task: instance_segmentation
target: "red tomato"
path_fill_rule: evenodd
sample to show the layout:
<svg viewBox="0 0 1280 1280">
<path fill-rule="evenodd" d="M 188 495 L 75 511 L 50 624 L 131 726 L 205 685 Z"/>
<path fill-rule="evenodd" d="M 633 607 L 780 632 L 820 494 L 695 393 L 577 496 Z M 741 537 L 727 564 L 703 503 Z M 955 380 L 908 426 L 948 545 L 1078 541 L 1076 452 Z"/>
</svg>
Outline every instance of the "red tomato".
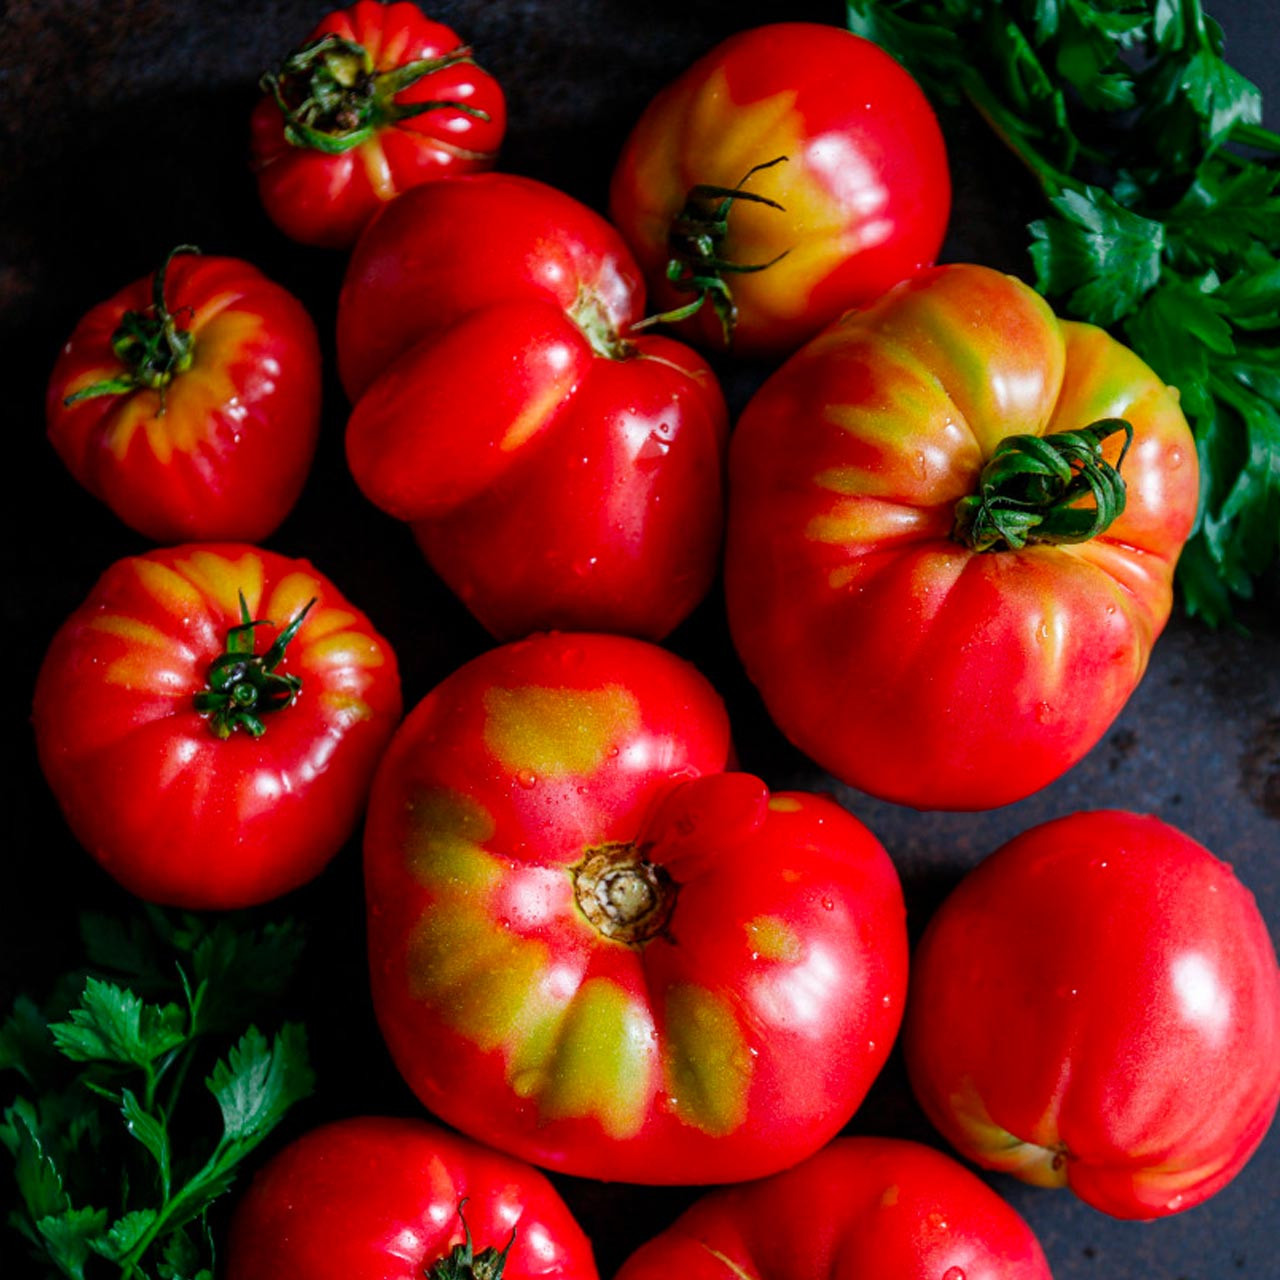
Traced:
<svg viewBox="0 0 1280 1280">
<path fill-rule="evenodd" d="M 366 879 L 374 1006 L 393 1056 L 411 1087 L 433 1112 L 475 1137 L 564 1172 L 630 1182 L 694 1184 L 756 1177 L 796 1162 L 831 1138 L 851 1115 L 886 1058 L 897 1027 L 906 978 L 904 910 L 898 879 L 885 852 L 865 828 L 831 800 L 800 793 L 771 794 L 759 779 L 723 771 L 730 750 L 721 701 L 695 670 L 662 650 L 635 640 L 597 635 L 550 635 L 499 648 L 465 665 L 422 702 L 396 736 L 375 781 L 366 828 Z"/>
<path fill-rule="evenodd" d="M 1120 1218 L 1153 1218 L 1197 1205 L 1232 1179 L 1260 1143 L 1280 1099 L 1280 973 L 1265 925 L 1248 890 L 1203 847 L 1155 818 L 1107 811 L 1077 814 L 1032 828 L 966 876 L 932 921 L 917 951 L 907 1032 L 907 1060 L 917 1097 L 935 1124 L 966 1157 L 1042 1186 L 1069 1185 L 1085 1202 Z"/>
<path fill-rule="evenodd" d="M 413 4 L 360 0 L 352 8 L 327 14 L 308 39 L 262 82 L 268 92 L 252 114 L 251 143 L 260 196 L 270 219 L 288 236 L 303 243 L 334 248 L 349 247 L 380 207 L 403 191 L 423 183 L 491 168 L 505 132 L 506 112 L 502 91 L 494 79 L 478 66 L 453 30 L 429 19 Z"/>
<path fill-rule="evenodd" d="M 715 571 L 722 526 L 722 475 L 727 423 L 723 399 L 708 366 L 690 350 L 661 336 L 625 336 L 644 309 L 639 272 L 615 231 L 585 207 L 544 185 L 508 175 L 487 175 L 412 191 L 387 209 L 356 247 L 339 308 L 338 343 L 343 380 L 357 404 L 348 428 L 347 451 L 353 474 L 367 496 L 386 511 L 411 522 L 429 562 L 491 632 L 502 638 L 544 628 L 610 630 L 660 638 L 686 616 L 706 592 Z"/>
<path fill-rule="evenodd" d="M 611 215 L 638 256 L 660 311 L 696 305 L 696 316 L 681 329 L 704 343 L 745 353 L 782 354 L 793 350 L 848 308 L 864 304 L 935 260 L 945 233 L 951 199 L 945 146 L 932 110 L 913 78 L 877 45 L 836 27 L 786 22 L 743 32 L 723 42 L 693 65 L 650 104 L 626 143 L 612 179 Z"/>
<path fill-rule="evenodd" d="M 432 1280 L 442 1276 L 471 1278 L 471 1269 L 440 1269 L 442 1263 L 466 1259 L 469 1240 L 474 1252 L 475 1275 L 508 1280 L 595 1280 L 596 1271 L 589 1242 L 550 1183 L 534 1169 L 421 1121 L 361 1116 L 311 1130 L 277 1155 L 256 1177 L 238 1205 L 231 1229 L 226 1273 L 228 1280 Z M 491 1253 L 500 1254 L 511 1240 L 504 1268 L 494 1269 Z"/>
<path fill-rule="evenodd" d="M 229 908 L 265 901 L 314 877 L 350 835 L 361 812 L 374 767 L 401 714 L 395 655 L 363 615 L 309 564 L 240 544 L 165 548 L 113 564 L 55 636 L 37 679 L 33 717 L 41 766 L 73 832 L 100 864 L 127 889 L 150 901 L 192 908 Z"/>
<path fill-rule="evenodd" d="M 755 396 L 741 419 L 732 448 L 726 591 L 733 641 L 775 720 L 792 741 L 839 778 L 878 796 L 922 808 L 979 809 L 1014 801 L 1047 784 L 1076 762 L 1104 734 L 1139 680 L 1170 611 L 1173 567 L 1195 515 L 1198 492 L 1196 450 L 1176 397 L 1134 354 L 1093 326 L 1059 321 L 1029 287 L 987 268 L 960 265 L 926 272 L 863 312 L 851 313 L 791 359 Z"/>
<path fill-rule="evenodd" d="M 619 1280 L 835 1280 L 1052 1280 L 1047 1263 L 1030 1227 L 997 1194 L 953 1160 L 917 1143 L 881 1138 L 840 1139 L 795 1168 L 759 1182 L 705 1196 L 661 1234 L 638 1250 L 618 1272 Z"/>
<path fill-rule="evenodd" d="M 299 302 L 244 261 L 206 256 L 182 246 L 153 275 L 139 280 L 84 315 L 56 362 L 48 389 L 46 409 L 50 441 L 75 478 L 132 528 L 159 542 L 226 538 L 254 541 L 272 534 L 297 501 L 316 447 L 321 395 L 320 353 L 314 326 Z"/>
</svg>

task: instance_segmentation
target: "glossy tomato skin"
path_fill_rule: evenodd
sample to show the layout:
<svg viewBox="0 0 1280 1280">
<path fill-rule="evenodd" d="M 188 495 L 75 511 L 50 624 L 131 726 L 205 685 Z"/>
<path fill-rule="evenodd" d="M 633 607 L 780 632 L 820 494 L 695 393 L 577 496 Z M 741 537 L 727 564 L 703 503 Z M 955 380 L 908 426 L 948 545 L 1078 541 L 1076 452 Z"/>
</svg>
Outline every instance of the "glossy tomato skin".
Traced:
<svg viewBox="0 0 1280 1280">
<path fill-rule="evenodd" d="M 720 257 L 741 264 L 775 263 L 761 272 L 724 274 L 739 313 L 731 344 L 738 353 L 778 355 L 793 351 L 848 308 L 862 305 L 934 261 L 943 240 L 950 208 L 950 181 L 943 138 L 924 94 L 906 71 L 875 44 L 834 26 L 782 22 L 733 35 L 695 63 L 651 103 L 627 140 L 613 175 L 609 210 L 644 269 L 658 312 L 688 304 L 696 294 L 675 288 L 667 277 L 670 232 L 695 184 L 734 188 L 752 168 L 785 155 L 785 161 L 746 178 L 745 190 L 782 204 L 782 210 L 740 199 L 732 206 Z M 724 347 L 723 328 L 713 308 L 706 303 L 679 331 L 714 350 Z"/>
<path fill-rule="evenodd" d="M 489 1246 L 501 1250 L 515 1231 L 503 1275 L 508 1280 L 595 1280 L 596 1271 L 589 1242 L 550 1183 L 529 1166 L 419 1120 L 361 1116 L 313 1129 L 279 1153 L 257 1176 L 237 1206 L 231 1229 L 226 1274 L 229 1280 L 422 1280 L 431 1266 L 464 1241 L 461 1202 L 476 1254 Z"/>
<path fill-rule="evenodd" d="M 921 1144 L 893 1139 L 859 1137 L 839 1139 L 796 1167 L 765 1180 L 708 1194 L 662 1233 L 635 1252 L 618 1273 L 618 1280 L 649 1280 L 677 1276 L 685 1280 L 722 1280 L 731 1273 L 761 1280 L 831 1280 L 855 1276 L 862 1280 L 1052 1280 L 1038 1241 L 1021 1217 L 993 1191 L 953 1160 Z"/>
<path fill-rule="evenodd" d="M 1153 1218 L 1197 1205 L 1235 1176 L 1261 1140 L 1280 1100 L 1280 979 L 1273 947 L 1252 896 L 1208 850 L 1156 818 L 1116 811 L 1077 813 L 1029 830 L 990 857 L 961 883 L 931 922 L 916 955 L 906 1040 L 907 1060 L 916 1096 L 937 1127 L 968 1158 L 1043 1186 L 1069 1185 L 1084 1201 L 1119 1218 Z"/>
<path fill-rule="evenodd" d="M 127 311 L 142 312 L 151 307 L 153 276 L 143 277 L 88 312 L 78 324 L 54 365 L 45 402 L 49 439 L 74 477 L 133 529 L 161 543 L 201 539 L 262 540 L 275 530 L 296 503 L 315 451 L 321 399 L 320 352 L 314 326 L 300 302 L 249 264 L 238 259 L 179 253 L 167 265 L 163 289 L 168 309 L 193 339 L 193 362 L 162 391 L 146 388 L 92 397 L 67 406 L 65 399 L 93 384 L 122 375 L 126 367 L 112 349 L 112 339 Z"/>
<path fill-rule="evenodd" d="M 621 637 L 550 634 L 495 650 L 461 668 L 419 705 L 396 736 L 376 779 L 365 833 L 370 955 L 375 1010 L 397 1066 L 428 1108 L 472 1136 L 554 1169 L 607 1180 L 694 1184 L 759 1176 L 800 1160 L 835 1134 L 852 1113 L 885 1059 L 896 1031 L 906 979 L 904 908 L 893 865 L 866 829 L 832 801 L 797 793 L 774 794 L 749 775 L 724 772 L 730 749 L 724 708 L 694 669 L 654 646 Z"/>
<path fill-rule="evenodd" d="M 851 313 L 794 356 L 757 394 L 740 420 L 731 451 L 726 593 L 733 640 L 774 719 L 792 741 L 840 779 L 876 795 L 918 808 L 982 809 L 1016 800 L 1047 784 L 1076 762 L 1105 732 L 1138 682 L 1171 608 L 1173 567 L 1194 519 L 1198 493 L 1196 452 L 1176 396 L 1136 356 L 1097 328 L 1058 320 L 1026 285 L 983 267 L 957 265 L 926 272 L 861 313 Z M 1135 439 L 1121 467 L 1128 506 L 1106 532 L 1083 544 L 978 552 L 952 538 L 957 502 L 978 489 L 981 468 L 1006 436 L 1075 430 L 1114 415 L 1131 422 Z M 1104 448 L 1114 463 L 1124 436 L 1117 432 Z"/>
<path fill-rule="evenodd" d="M 287 140 L 283 113 L 270 92 L 260 100 L 251 118 L 251 150 L 260 196 L 268 216 L 289 238 L 318 247 L 348 248 L 379 209 L 402 192 L 420 184 L 485 170 L 493 166 L 506 129 L 505 97 L 495 79 L 472 61 L 459 61 L 432 71 L 387 99 L 390 110 L 431 101 L 462 104 L 485 115 L 486 119 L 447 105 L 396 120 L 377 120 L 366 138 L 336 154 Z M 464 45 L 451 29 L 427 17 L 415 4 L 361 0 L 350 8 L 331 12 L 318 24 L 306 43 L 331 36 L 366 49 L 373 76 L 384 75 L 419 61 L 445 59 Z"/>
<path fill-rule="evenodd" d="M 53 639 L 36 683 L 33 718 L 41 767 L 75 836 L 123 887 L 149 901 L 196 909 L 242 907 L 274 897 L 314 877 L 349 837 L 363 808 L 374 767 L 399 718 L 401 706 L 396 656 L 366 618 L 308 563 L 240 544 L 193 544 L 121 560 L 111 566 Z M 315 600 L 276 670 L 299 677 L 302 689 L 291 705 L 261 716 L 266 731 L 258 739 L 240 727 L 221 740 L 193 700 L 206 687 L 209 665 L 226 650 L 228 631 L 239 624 L 241 591 L 252 617 L 272 624 L 255 628 L 257 652 L 262 653 L 311 600 Z"/>
<path fill-rule="evenodd" d="M 644 310 L 640 273 L 615 231 L 591 211 L 549 187 L 510 175 L 485 175 L 410 192 L 380 215 L 353 253 L 339 308 L 338 341 L 341 376 L 356 405 L 346 433 L 348 459 L 359 487 L 381 508 L 410 522 L 427 559 L 494 635 L 507 638 L 543 628 L 621 631 L 656 639 L 668 633 L 703 597 L 714 575 L 721 536 L 727 415 L 716 380 L 700 356 L 666 337 L 626 334 Z"/>
</svg>

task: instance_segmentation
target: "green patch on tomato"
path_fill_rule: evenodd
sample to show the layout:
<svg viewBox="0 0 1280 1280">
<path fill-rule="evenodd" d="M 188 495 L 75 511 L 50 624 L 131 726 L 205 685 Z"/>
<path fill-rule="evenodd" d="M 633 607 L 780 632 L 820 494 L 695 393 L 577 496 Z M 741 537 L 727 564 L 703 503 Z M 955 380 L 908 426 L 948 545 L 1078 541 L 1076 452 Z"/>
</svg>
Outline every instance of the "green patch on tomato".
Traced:
<svg viewBox="0 0 1280 1280">
<path fill-rule="evenodd" d="M 640 723 L 639 709 L 633 694 L 622 686 L 610 685 L 597 690 L 540 687 L 492 688 L 484 693 L 485 724 L 484 743 L 503 766 L 515 773 L 547 778 L 592 773 L 602 765 L 618 742 L 637 731 Z"/>
<path fill-rule="evenodd" d="M 747 1118 L 747 1100 L 754 1061 L 729 1001 L 703 987 L 690 984 L 672 987 L 666 997 L 666 1043 L 664 1049 L 664 1072 L 672 1110 L 684 1122 L 711 1135 L 724 1136 L 736 1130 Z"/>
</svg>

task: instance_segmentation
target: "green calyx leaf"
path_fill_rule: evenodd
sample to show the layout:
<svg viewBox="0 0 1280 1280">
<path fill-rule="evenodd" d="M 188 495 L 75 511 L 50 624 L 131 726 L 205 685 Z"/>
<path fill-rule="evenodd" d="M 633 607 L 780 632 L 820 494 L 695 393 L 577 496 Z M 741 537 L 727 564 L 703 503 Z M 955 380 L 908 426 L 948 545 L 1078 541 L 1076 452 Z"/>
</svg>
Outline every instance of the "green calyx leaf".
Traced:
<svg viewBox="0 0 1280 1280">
<path fill-rule="evenodd" d="M 516 1238 L 515 1227 L 501 1252 L 491 1246 L 484 1249 L 479 1254 L 474 1253 L 471 1235 L 463 1210 L 466 1203 L 465 1197 L 458 1205 L 458 1215 L 463 1224 L 464 1242 L 453 1247 L 449 1254 L 433 1263 L 425 1272 L 426 1280 L 501 1280 L 508 1256 Z"/>
<path fill-rule="evenodd" d="M 151 305 L 143 311 L 126 311 L 112 338 L 112 351 L 124 370 L 120 375 L 90 385 L 65 398 L 64 405 L 69 406 L 97 396 L 123 394 L 142 389 L 157 390 L 160 395 L 159 416 L 165 413 L 165 391 L 174 378 L 189 369 L 194 361 L 195 343 L 191 332 L 178 326 L 177 314 L 170 311 L 165 298 L 165 282 L 170 263 L 178 254 L 200 254 L 200 249 L 191 245 L 179 245 L 170 252 L 153 276 Z"/>
<path fill-rule="evenodd" d="M 211 728 L 217 737 L 225 740 L 239 727 L 257 738 L 267 730 L 261 716 L 289 707 L 302 689 L 301 677 L 276 671 L 287 649 L 315 602 L 314 598 L 294 617 L 264 654 L 254 653 L 254 629 L 272 623 L 251 617 L 242 592 L 239 598 L 242 622 L 228 632 L 226 651 L 209 665 L 206 688 L 195 695 L 194 706 L 198 713 L 209 716 Z"/>
<path fill-rule="evenodd" d="M 1105 419 L 1079 430 L 1055 433 L 1048 436 L 1018 435 L 1003 439 L 981 474 L 978 493 L 960 500 L 956 508 L 953 538 L 976 551 L 1017 550 L 1031 543 L 1080 543 L 1103 533 L 1124 510 L 1126 493 L 1119 470 L 1133 439 L 1132 425 L 1121 419 Z M 1103 442 L 1120 430 L 1127 439 L 1115 466 L 1103 460 Z"/>
<path fill-rule="evenodd" d="M 285 60 L 278 72 L 262 76 L 261 88 L 272 95 L 284 118 L 284 134 L 289 145 L 337 155 L 357 147 L 385 126 L 438 109 L 452 109 L 487 122 L 489 114 L 458 100 L 435 99 L 410 103 L 397 102 L 398 95 L 432 74 L 459 64 L 475 64 L 469 47 L 462 46 L 436 58 L 418 60 L 378 73 L 365 46 L 330 33 L 301 47 Z"/>
</svg>

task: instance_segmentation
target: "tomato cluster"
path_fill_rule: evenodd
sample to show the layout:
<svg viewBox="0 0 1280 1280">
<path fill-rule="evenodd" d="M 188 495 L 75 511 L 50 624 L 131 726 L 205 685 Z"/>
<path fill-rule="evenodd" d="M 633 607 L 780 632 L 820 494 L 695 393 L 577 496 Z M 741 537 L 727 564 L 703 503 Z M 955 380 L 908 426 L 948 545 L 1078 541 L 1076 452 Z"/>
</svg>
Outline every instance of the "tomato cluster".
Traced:
<svg viewBox="0 0 1280 1280">
<path fill-rule="evenodd" d="M 1106 733 L 1139 681 L 1172 606 L 1172 570 L 1197 513 L 1197 454 L 1174 390 L 1104 331 L 1060 319 L 1021 282 L 981 265 L 934 266 L 951 203 L 946 157 L 933 112 L 906 72 L 867 40 L 794 22 L 738 34 L 695 63 L 653 102 L 624 146 L 610 188 L 613 224 L 530 177 L 490 172 L 506 122 L 503 94 L 456 35 L 407 4 L 360 3 L 327 18 L 265 84 L 251 127 L 257 183 L 271 221 L 304 244 L 351 249 L 337 310 L 337 368 L 350 405 L 345 458 L 363 496 L 409 526 L 430 567 L 501 644 L 441 680 L 402 723 L 397 659 L 372 622 L 311 564 L 261 549 L 301 492 L 319 427 L 320 344 L 301 304 L 245 263 L 185 247 L 81 321 L 55 366 L 46 401 L 50 439 L 77 479 L 159 548 L 116 562 L 52 640 L 34 695 L 40 765 L 75 837 L 128 890 L 150 901 L 206 910 L 263 903 L 316 877 L 365 816 L 364 867 L 371 999 L 392 1060 L 421 1102 L 466 1138 L 417 1122 L 363 1116 L 312 1131 L 278 1154 L 242 1199 L 230 1240 L 229 1277 L 595 1276 L 589 1244 L 549 1184 L 520 1160 L 591 1179 L 686 1185 L 763 1180 L 709 1195 L 624 1265 L 622 1279 L 882 1275 L 933 1280 L 1048 1280 L 1041 1246 L 1012 1208 L 948 1157 L 896 1139 L 838 1139 L 887 1060 L 904 1015 L 907 1064 L 921 1108 L 962 1155 L 1130 1218 L 1188 1209 L 1226 1184 L 1261 1141 L 1280 1098 L 1280 972 L 1252 896 L 1208 851 L 1152 817 L 1083 813 L 1029 831 L 974 870 L 936 915 L 916 954 L 910 988 L 904 895 L 889 853 L 835 798 L 771 786 L 738 767 L 724 704 L 699 672 L 657 645 L 700 605 L 722 563 L 731 640 L 780 731 L 839 781 L 916 809 L 985 809 L 1023 798 L 1064 774 Z M 753 397 L 731 437 L 716 370 L 727 354 L 788 357 Z M 663 322 L 712 352 L 712 362 L 653 327 Z"/>
</svg>

